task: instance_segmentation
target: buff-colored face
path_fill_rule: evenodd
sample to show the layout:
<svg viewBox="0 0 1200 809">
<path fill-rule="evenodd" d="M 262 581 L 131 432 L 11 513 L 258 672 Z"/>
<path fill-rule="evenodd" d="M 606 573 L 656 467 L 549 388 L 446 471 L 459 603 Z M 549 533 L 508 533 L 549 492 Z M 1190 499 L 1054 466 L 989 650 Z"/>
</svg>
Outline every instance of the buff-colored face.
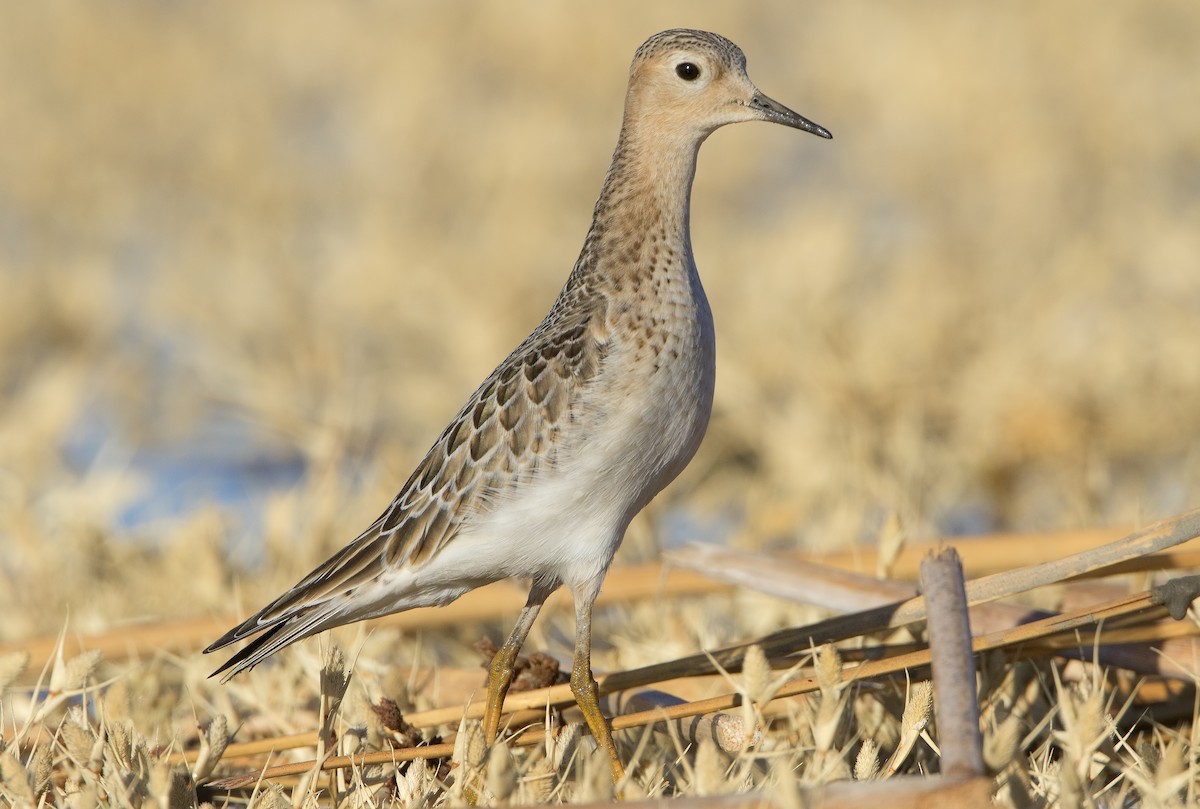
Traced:
<svg viewBox="0 0 1200 809">
<path fill-rule="evenodd" d="M 703 32 L 678 30 L 655 35 L 639 48 L 632 66 L 627 112 L 641 123 L 665 127 L 672 131 L 688 131 L 701 138 L 724 125 L 747 121 L 762 120 L 778 123 L 829 138 L 826 130 L 761 93 L 747 75 L 744 56 L 737 46 L 721 37 Z"/>
</svg>

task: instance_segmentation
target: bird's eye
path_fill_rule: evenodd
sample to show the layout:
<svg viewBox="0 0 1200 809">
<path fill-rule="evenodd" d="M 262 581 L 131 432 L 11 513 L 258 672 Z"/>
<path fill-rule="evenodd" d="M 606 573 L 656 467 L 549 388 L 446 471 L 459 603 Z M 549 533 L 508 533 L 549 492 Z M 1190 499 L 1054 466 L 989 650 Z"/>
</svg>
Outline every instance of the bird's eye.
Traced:
<svg viewBox="0 0 1200 809">
<path fill-rule="evenodd" d="M 679 77 L 686 81 L 690 82 L 696 80 L 701 74 L 700 68 L 696 64 L 689 62 L 682 62 L 676 66 L 676 72 Z"/>
</svg>

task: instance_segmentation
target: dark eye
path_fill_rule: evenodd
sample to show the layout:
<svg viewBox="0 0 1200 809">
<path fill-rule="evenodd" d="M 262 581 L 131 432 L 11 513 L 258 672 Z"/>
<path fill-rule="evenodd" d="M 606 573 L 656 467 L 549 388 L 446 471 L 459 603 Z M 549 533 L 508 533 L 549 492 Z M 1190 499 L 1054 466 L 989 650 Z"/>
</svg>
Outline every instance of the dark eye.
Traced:
<svg viewBox="0 0 1200 809">
<path fill-rule="evenodd" d="M 700 77 L 701 72 L 699 67 L 693 63 L 689 62 L 682 62 L 676 66 L 676 72 L 679 77 L 686 81 L 693 81 Z"/>
</svg>

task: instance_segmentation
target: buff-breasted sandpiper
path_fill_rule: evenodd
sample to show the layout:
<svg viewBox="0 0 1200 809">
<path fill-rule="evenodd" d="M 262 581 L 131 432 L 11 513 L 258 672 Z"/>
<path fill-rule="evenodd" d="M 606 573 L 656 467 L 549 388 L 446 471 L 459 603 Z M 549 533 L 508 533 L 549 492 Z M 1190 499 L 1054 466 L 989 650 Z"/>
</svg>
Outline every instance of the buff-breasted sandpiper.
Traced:
<svg viewBox="0 0 1200 809">
<path fill-rule="evenodd" d="M 746 74 L 744 53 L 730 41 L 712 33 L 678 29 L 655 34 L 638 48 L 633 58 L 619 139 L 578 260 L 544 321 L 479 385 L 386 509 L 364 532 L 285 593 L 212 644 L 207 653 L 257 634 L 217 672 L 233 676 L 298 640 L 339 625 L 422 606 L 443 605 L 474 588 L 507 577 L 532 578 L 528 600 L 513 631 L 490 665 L 484 725 L 487 742 L 495 741 L 517 654 L 546 598 L 562 584 L 571 589 L 576 609 L 576 645 L 570 685 L 592 734 L 610 758 L 614 781 L 621 782 L 623 769 L 601 710 L 590 663 L 592 606 L 614 554 L 632 518 L 690 462 L 709 422 L 715 376 L 713 320 L 693 257 L 689 228 L 690 196 L 700 144 L 720 126 L 747 121 L 769 121 L 830 138 L 828 131 L 760 93 Z"/>
</svg>

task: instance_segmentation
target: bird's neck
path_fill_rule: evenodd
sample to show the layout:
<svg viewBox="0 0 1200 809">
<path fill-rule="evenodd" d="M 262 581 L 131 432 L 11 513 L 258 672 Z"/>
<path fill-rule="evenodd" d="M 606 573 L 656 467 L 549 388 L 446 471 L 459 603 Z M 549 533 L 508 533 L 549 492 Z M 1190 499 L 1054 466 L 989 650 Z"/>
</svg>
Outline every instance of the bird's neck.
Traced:
<svg viewBox="0 0 1200 809">
<path fill-rule="evenodd" d="M 622 131 L 594 211 L 593 220 L 576 269 L 594 282 L 622 283 L 627 279 L 635 283 L 646 275 L 676 269 L 687 272 L 693 265 L 690 235 L 690 198 L 699 143 L 673 140 L 658 132 L 650 132 L 627 121 Z"/>
</svg>

